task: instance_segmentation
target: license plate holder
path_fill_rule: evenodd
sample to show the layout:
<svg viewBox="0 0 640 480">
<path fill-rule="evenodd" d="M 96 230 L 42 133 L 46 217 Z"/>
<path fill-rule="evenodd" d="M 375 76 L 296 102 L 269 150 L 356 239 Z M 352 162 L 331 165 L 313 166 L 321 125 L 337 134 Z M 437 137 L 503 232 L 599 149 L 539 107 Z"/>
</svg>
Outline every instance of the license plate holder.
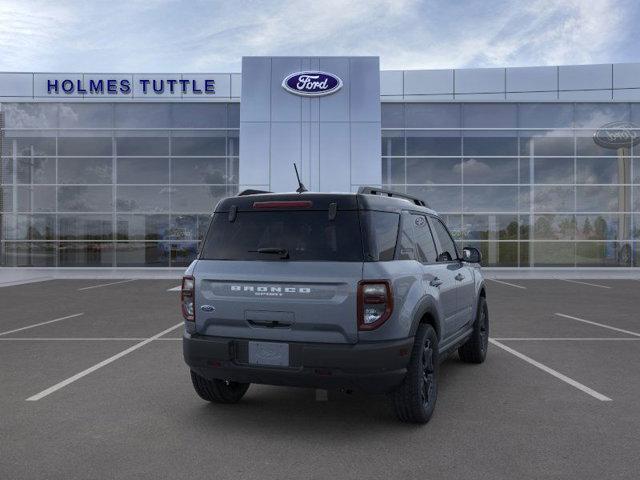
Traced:
<svg viewBox="0 0 640 480">
<path fill-rule="evenodd" d="M 269 342 L 248 341 L 248 356 L 249 364 L 256 365 L 272 366 L 289 367 L 289 343 Z"/>
</svg>

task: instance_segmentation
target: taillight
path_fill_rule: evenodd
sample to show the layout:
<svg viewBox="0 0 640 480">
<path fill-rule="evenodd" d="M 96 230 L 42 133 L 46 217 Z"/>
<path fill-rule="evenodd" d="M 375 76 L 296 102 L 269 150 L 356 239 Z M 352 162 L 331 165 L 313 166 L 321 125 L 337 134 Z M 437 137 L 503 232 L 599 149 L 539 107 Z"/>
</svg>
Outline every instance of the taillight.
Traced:
<svg viewBox="0 0 640 480">
<path fill-rule="evenodd" d="M 184 319 L 188 321 L 195 321 L 195 279 L 191 276 L 184 276 L 182 280 L 181 299 L 181 306 Z"/>
<path fill-rule="evenodd" d="M 373 280 L 369 281 L 361 281 L 358 285 L 358 330 L 372 330 L 377 328 L 385 322 L 391 315 L 393 308 L 393 299 L 390 284 L 387 280 Z"/>
</svg>

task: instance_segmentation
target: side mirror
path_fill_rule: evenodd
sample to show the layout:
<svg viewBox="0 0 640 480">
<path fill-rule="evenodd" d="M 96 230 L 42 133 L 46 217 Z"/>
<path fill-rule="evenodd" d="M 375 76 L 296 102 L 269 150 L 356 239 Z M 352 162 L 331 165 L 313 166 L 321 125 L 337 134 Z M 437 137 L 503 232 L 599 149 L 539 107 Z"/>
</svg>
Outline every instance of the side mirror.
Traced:
<svg viewBox="0 0 640 480">
<path fill-rule="evenodd" d="M 470 263 L 481 263 L 482 257 L 481 253 L 477 248 L 471 247 L 464 247 L 462 253 L 462 261 Z"/>
</svg>

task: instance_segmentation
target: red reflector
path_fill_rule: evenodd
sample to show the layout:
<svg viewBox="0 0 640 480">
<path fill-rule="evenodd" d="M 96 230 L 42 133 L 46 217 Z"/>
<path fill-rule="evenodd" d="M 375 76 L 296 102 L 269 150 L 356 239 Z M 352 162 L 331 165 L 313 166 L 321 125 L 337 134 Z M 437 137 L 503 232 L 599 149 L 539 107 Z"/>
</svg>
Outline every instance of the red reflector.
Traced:
<svg viewBox="0 0 640 480">
<path fill-rule="evenodd" d="M 253 202 L 253 208 L 258 209 L 283 208 L 311 208 L 313 205 L 311 201 L 266 201 L 262 202 Z"/>
</svg>

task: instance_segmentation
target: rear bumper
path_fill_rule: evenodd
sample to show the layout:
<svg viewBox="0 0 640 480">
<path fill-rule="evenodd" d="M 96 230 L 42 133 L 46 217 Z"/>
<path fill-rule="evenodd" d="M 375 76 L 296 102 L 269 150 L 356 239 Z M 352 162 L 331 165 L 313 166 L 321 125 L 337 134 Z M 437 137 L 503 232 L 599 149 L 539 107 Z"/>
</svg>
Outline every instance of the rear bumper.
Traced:
<svg viewBox="0 0 640 480">
<path fill-rule="evenodd" d="M 393 341 L 361 343 L 355 344 L 289 343 L 289 367 L 256 366 L 248 364 L 248 340 L 223 337 L 204 336 L 185 333 L 183 340 L 183 352 L 185 361 L 192 370 L 203 377 L 211 379 L 221 379 L 245 383 L 294 386 L 330 389 L 349 389 L 373 393 L 381 393 L 389 391 L 398 386 L 404 378 L 413 343 L 413 338 Z"/>
</svg>

